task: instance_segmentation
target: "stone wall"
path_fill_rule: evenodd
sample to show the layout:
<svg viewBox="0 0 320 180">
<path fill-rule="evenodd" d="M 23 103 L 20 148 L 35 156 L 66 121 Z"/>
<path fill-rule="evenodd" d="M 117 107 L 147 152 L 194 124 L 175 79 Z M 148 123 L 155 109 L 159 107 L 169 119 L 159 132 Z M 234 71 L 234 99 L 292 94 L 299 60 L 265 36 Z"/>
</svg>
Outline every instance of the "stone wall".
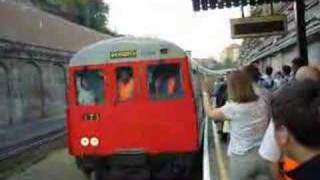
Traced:
<svg viewBox="0 0 320 180">
<path fill-rule="evenodd" d="M 41 119 L 46 119 L 56 116 L 60 116 L 64 114 L 65 104 L 66 70 L 72 54 L 87 45 L 103 39 L 110 38 L 110 35 L 103 34 L 67 21 L 59 17 L 44 12 L 20 2 L 23 0 L 10 1 L 12 0 L 0 0 L 0 88 L 0 112 L 1 116 L 0 123 L 0 127 L 14 127 L 30 123 L 34 125 L 31 131 L 36 131 L 37 123 Z M 9 132 L 11 128 L 3 128 Z M 63 120 L 59 122 L 63 124 Z"/>
<path fill-rule="evenodd" d="M 66 70 L 68 62 L 72 55 L 72 52 L 52 49 L 44 47 L 0 39 L 0 103 L 0 114 L 2 114 L 2 118 L 0 120 L 0 126 L 4 126 L 13 125 L 48 117 L 64 114 L 65 100 Z"/>
<path fill-rule="evenodd" d="M 2 0 L 0 3 L 0 21 L 1 25 L 0 32 L 0 38 L 23 42 L 30 44 L 42 45 L 42 46 L 59 49 L 73 51 L 77 51 L 84 46 L 105 38 L 110 38 L 110 35 L 100 33 L 91 29 L 73 23 L 51 14 L 42 11 L 30 6 L 26 6 L 25 4 L 17 3 L 7 0 Z"/>
</svg>

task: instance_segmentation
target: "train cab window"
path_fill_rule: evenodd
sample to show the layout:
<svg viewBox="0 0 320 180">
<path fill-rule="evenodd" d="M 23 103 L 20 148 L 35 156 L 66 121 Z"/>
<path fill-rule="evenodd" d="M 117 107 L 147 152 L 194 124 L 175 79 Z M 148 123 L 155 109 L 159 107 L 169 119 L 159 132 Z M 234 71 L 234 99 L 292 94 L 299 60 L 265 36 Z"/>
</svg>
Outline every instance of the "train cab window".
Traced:
<svg viewBox="0 0 320 180">
<path fill-rule="evenodd" d="M 77 98 L 77 101 L 79 105 L 98 104 L 99 104 L 103 103 L 104 99 L 104 95 L 103 91 L 104 83 L 103 72 L 99 70 L 87 70 L 85 71 L 77 72 L 76 75 Z"/>
<path fill-rule="evenodd" d="M 133 71 L 131 67 L 120 67 L 116 69 L 117 73 L 117 81 L 118 97 L 119 101 L 125 101 L 131 99 L 134 95 L 134 84 Z"/>
<path fill-rule="evenodd" d="M 183 95 L 182 85 L 182 81 L 180 71 L 180 65 L 178 64 L 162 64 L 160 65 L 150 65 L 148 68 L 148 77 L 149 95 L 150 95 L 152 99 L 166 99 L 182 97 Z"/>
</svg>

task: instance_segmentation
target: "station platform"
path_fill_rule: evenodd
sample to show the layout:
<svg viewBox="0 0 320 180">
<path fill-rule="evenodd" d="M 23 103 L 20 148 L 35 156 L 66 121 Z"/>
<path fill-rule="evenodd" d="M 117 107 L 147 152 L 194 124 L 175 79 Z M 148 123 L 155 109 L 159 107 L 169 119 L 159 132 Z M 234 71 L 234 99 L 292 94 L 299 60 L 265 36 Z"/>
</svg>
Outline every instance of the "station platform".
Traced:
<svg viewBox="0 0 320 180">
<path fill-rule="evenodd" d="M 229 172 L 228 174 L 229 166 L 229 160 L 227 156 L 227 143 L 222 141 L 220 136 L 218 133 L 218 129 L 214 121 L 210 120 L 206 117 L 204 121 L 204 137 L 203 160 L 203 180 L 229 180 Z"/>
</svg>

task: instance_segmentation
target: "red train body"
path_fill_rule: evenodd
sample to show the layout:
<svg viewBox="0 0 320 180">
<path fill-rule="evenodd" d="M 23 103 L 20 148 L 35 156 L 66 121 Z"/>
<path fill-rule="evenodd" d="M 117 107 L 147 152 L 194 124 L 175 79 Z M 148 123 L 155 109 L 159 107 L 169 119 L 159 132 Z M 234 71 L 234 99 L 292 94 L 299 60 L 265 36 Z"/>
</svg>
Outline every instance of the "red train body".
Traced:
<svg viewBox="0 0 320 180">
<path fill-rule="evenodd" d="M 119 38 L 111 40 L 107 40 L 85 48 L 75 55 L 70 64 L 68 82 L 68 104 L 67 117 L 68 143 L 70 154 L 79 157 L 107 157 L 120 153 L 137 151 L 154 156 L 164 154 L 192 154 L 197 153 L 200 147 L 198 121 L 188 59 L 184 52 L 179 47 L 167 42 L 153 39 L 139 38 Z M 127 70 L 127 75 L 132 80 L 130 97 L 126 100 L 120 100 L 121 90 L 119 84 L 122 70 Z M 161 94 L 161 91 L 169 91 L 169 77 L 173 77 L 173 94 Z M 162 86 L 160 80 L 165 81 Z M 93 89 L 90 94 L 89 88 Z"/>
</svg>

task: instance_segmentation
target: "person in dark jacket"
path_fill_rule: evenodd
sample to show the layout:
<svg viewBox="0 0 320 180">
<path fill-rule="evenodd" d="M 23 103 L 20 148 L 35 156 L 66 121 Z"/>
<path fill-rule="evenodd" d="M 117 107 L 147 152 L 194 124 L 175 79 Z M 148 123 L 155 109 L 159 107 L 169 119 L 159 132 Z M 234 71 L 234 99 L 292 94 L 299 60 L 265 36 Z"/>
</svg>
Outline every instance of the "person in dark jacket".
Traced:
<svg viewBox="0 0 320 180">
<path fill-rule="evenodd" d="M 227 100 L 227 87 L 225 79 L 222 77 L 221 77 L 218 82 L 217 87 L 215 87 L 213 95 L 216 97 L 216 106 L 219 107 L 223 106 L 226 102 Z"/>
<path fill-rule="evenodd" d="M 275 127 L 275 138 L 282 152 L 287 156 L 297 162 L 300 165 L 292 171 L 287 172 L 287 175 L 294 180 L 320 180 L 320 85 L 319 81 L 304 80 L 302 81 L 291 81 L 274 93 L 271 102 L 273 120 Z"/>
</svg>

